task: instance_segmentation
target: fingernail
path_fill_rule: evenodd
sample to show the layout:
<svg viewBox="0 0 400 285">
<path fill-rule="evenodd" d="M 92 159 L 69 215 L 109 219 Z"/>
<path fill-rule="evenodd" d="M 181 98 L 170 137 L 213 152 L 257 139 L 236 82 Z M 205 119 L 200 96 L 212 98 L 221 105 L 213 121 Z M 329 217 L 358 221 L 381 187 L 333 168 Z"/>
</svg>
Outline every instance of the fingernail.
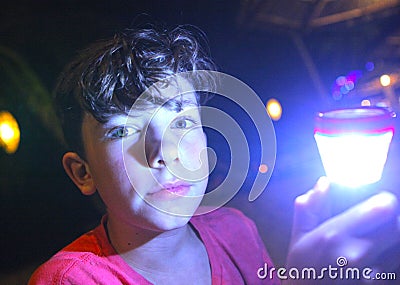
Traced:
<svg viewBox="0 0 400 285">
<path fill-rule="evenodd" d="M 317 182 L 317 186 L 316 188 L 320 191 L 324 192 L 328 190 L 329 188 L 330 183 L 329 179 L 325 176 L 321 176 Z"/>
<path fill-rule="evenodd" d="M 368 209 L 366 210 L 369 210 L 375 208 L 382 208 L 391 209 L 395 210 L 397 206 L 397 201 L 396 197 L 392 194 L 388 192 L 382 192 L 368 199 L 368 201 L 365 205 Z"/>
</svg>

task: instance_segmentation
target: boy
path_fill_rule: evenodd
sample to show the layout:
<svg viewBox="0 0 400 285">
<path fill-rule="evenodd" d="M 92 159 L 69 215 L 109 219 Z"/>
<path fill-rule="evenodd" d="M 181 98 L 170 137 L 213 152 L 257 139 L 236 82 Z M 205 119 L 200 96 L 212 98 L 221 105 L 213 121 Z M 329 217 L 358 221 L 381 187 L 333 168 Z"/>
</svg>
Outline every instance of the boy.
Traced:
<svg viewBox="0 0 400 285">
<path fill-rule="evenodd" d="M 230 284 L 256 284 L 261 282 L 256 273 L 257 269 L 266 262 L 272 265 L 254 225 L 238 211 L 223 209 L 191 218 L 198 207 L 207 185 L 208 163 L 201 153 L 206 147 L 206 139 L 201 126 L 199 106 L 201 94 L 181 91 L 191 88 L 192 82 L 182 78 L 168 83 L 151 93 L 140 96 L 149 86 L 174 74 L 190 71 L 215 69 L 214 64 L 199 44 L 192 32 L 179 27 L 171 31 L 144 29 L 119 34 L 110 40 L 98 43 L 90 48 L 67 68 L 57 88 L 56 101 L 67 143 L 75 151 L 66 153 L 63 157 L 63 165 L 68 175 L 84 195 L 90 195 L 97 191 L 107 208 L 107 214 L 102 220 L 101 225 L 62 250 L 35 272 L 30 281 L 31 284 Z M 180 165 L 196 174 L 189 177 L 180 171 Z M 213 84 L 211 78 L 196 78 L 206 84 Z M 268 284 L 278 284 L 272 279 Z"/>
<path fill-rule="evenodd" d="M 170 30 L 145 29 L 128 31 L 111 39 L 95 44 L 68 66 L 57 87 L 56 102 L 66 140 L 72 150 L 63 156 L 63 165 L 66 172 L 83 194 L 90 195 L 97 191 L 108 210 L 97 228 L 82 236 L 55 255 L 33 274 L 29 284 L 279 284 L 277 276 L 265 275 L 267 269 L 273 266 L 253 223 L 236 210 L 223 208 L 201 215 L 195 215 L 207 185 L 208 163 L 202 152 L 206 147 L 206 140 L 201 125 L 199 104 L 202 94 L 190 90 L 197 84 L 215 84 L 208 76 L 179 77 L 170 76 L 201 70 L 215 70 L 215 66 L 192 32 L 180 27 Z M 288 266 L 296 267 L 334 265 L 336 258 L 343 255 L 356 265 L 363 265 L 363 260 L 370 260 L 398 244 L 400 234 L 395 222 L 397 201 L 394 196 L 386 193 L 366 201 L 338 217 L 331 218 L 326 212 L 328 183 L 322 178 L 313 189 L 297 199 L 292 242 L 288 257 Z M 381 228 L 382 234 L 379 239 L 358 231 L 353 234 L 352 229 L 372 229 Z M 161 81 L 157 88 L 147 91 L 148 86 Z M 295 280 L 299 283 L 314 284 L 308 280 Z M 329 280 L 324 279 L 322 284 L 329 284 Z M 318 245 L 323 251 L 316 251 Z"/>
</svg>

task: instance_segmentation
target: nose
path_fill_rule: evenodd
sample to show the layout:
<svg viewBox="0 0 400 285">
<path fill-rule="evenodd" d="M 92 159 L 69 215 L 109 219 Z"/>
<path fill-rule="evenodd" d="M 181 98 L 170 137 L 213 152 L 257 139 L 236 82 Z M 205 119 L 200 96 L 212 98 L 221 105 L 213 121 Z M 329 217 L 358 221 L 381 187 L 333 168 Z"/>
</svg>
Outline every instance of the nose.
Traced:
<svg viewBox="0 0 400 285">
<path fill-rule="evenodd" d="M 178 146 L 176 141 L 172 137 L 165 133 L 159 132 L 153 129 L 148 128 L 145 139 L 145 149 L 146 159 L 149 167 L 154 168 L 162 168 L 168 166 L 169 164 L 179 160 L 178 153 Z"/>
</svg>

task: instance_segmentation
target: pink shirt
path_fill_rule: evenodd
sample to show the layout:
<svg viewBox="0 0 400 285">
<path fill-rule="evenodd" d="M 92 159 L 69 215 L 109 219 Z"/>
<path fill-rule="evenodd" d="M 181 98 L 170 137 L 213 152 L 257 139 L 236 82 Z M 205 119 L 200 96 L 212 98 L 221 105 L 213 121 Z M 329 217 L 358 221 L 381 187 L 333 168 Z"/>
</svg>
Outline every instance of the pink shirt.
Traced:
<svg viewBox="0 0 400 285">
<path fill-rule="evenodd" d="M 229 208 L 222 208 L 207 214 L 193 217 L 190 222 L 197 231 L 206 248 L 211 266 L 212 284 L 280 284 L 277 280 L 266 279 L 262 280 L 257 277 L 257 270 L 267 263 L 269 268 L 273 266 L 253 222 L 237 210 Z M 102 284 L 106 285 L 119 284 L 139 284 L 148 285 L 152 284 L 131 268 L 115 251 L 108 239 L 104 225 L 106 220 L 106 216 L 98 227 L 80 237 L 55 255 L 35 271 L 28 284 L 48 285 L 53 284 L 83 284 L 87 285 Z"/>
</svg>

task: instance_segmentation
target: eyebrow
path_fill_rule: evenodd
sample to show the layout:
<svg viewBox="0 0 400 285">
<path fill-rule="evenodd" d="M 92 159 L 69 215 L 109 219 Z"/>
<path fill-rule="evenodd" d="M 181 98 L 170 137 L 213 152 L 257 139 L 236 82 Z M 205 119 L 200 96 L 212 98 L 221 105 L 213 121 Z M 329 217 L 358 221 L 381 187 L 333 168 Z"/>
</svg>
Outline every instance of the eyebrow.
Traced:
<svg viewBox="0 0 400 285">
<path fill-rule="evenodd" d="M 155 97 L 141 99 L 137 100 L 135 104 L 132 106 L 134 109 L 142 111 L 143 110 L 147 110 L 146 107 L 152 108 L 156 108 L 161 106 L 162 108 L 166 108 L 173 111 L 178 112 L 182 111 L 184 107 L 189 106 L 195 106 L 195 107 L 199 106 L 199 104 L 196 99 L 195 101 L 187 99 L 186 99 L 182 96 L 178 96 L 174 98 L 170 99 L 163 97 L 157 96 L 153 96 Z"/>
<path fill-rule="evenodd" d="M 185 106 L 198 106 L 197 101 L 196 103 L 191 100 L 187 100 L 181 99 L 179 100 L 175 99 L 171 99 L 173 100 L 168 100 L 168 101 L 164 103 L 162 107 L 166 107 L 168 109 L 177 112 L 181 112 Z"/>
<path fill-rule="evenodd" d="M 125 124 L 127 120 L 125 116 L 121 114 L 120 116 L 119 114 L 117 115 L 112 116 L 104 123 L 100 124 L 102 129 L 107 129 L 112 128 L 116 126 Z M 122 118 L 123 117 L 125 118 Z"/>
<path fill-rule="evenodd" d="M 106 128 L 113 127 L 117 125 L 124 124 L 131 118 L 139 118 L 143 115 L 148 112 L 152 113 L 153 109 L 164 108 L 178 113 L 184 110 L 185 107 L 198 107 L 198 104 L 190 100 L 169 100 L 162 105 L 156 105 L 149 102 L 143 104 L 139 104 L 134 107 L 133 112 L 125 113 L 118 113 L 111 116 L 109 118 L 105 123 L 99 123 L 102 127 Z"/>
</svg>

